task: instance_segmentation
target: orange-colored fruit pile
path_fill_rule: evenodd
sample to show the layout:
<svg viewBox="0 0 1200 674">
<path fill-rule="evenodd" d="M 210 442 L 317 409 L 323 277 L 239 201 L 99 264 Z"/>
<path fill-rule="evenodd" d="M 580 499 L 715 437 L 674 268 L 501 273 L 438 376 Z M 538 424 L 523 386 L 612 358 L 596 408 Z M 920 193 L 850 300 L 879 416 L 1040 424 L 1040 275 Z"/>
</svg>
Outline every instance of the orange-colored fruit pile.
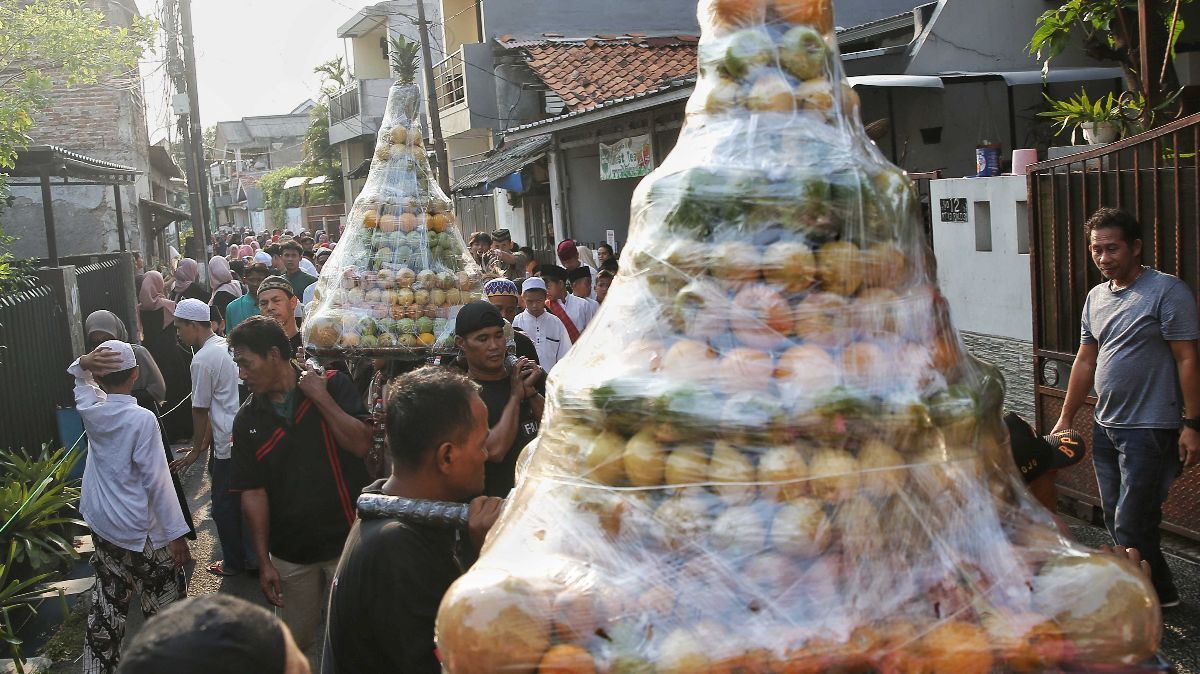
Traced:
<svg viewBox="0 0 1200 674">
<path fill-rule="evenodd" d="M 466 248 L 446 195 L 440 191 L 425 156 L 418 116 L 419 92 L 415 86 L 396 85 L 392 87 L 366 186 L 356 199 L 336 250 L 327 261 L 319 279 L 314 300 L 307 305 L 303 333 L 306 344 L 321 354 L 402 355 L 452 348 L 454 317 L 462 305 L 480 297 L 480 269 L 465 253 Z"/>
<path fill-rule="evenodd" d="M 903 172 L 886 162 L 863 132 L 854 95 L 843 83 L 828 0 L 705 0 L 701 7 L 700 75 L 676 149 L 635 193 L 630 234 L 619 273 L 599 314 L 552 377 L 541 435 L 520 461 L 519 482 L 477 563 L 445 596 L 438 619 L 439 648 L 450 673 L 551 672 L 799 674 L 825 672 L 951 673 L 1078 671 L 1101 665 L 1131 671 L 1155 652 L 1161 632 L 1159 609 L 1148 581 L 1122 559 L 1077 549 L 1059 535 L 1048 513 L 1029 497 L 1014 466 L 1001 417 L 1004 387 L 997 371 L 966 354 L 936 284 L 911 185 Z"/>
</svg>

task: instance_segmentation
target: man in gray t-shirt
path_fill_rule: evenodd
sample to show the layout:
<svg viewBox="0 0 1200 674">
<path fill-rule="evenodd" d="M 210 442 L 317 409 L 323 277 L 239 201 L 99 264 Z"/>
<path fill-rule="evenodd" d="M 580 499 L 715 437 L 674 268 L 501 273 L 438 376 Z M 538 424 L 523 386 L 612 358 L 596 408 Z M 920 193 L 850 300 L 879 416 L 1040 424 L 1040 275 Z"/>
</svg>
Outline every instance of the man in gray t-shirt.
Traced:
<svg viewBox="0 0 1200 674">
<path fill-rule="evenodd" d="M 1194 294 L 1179 278 L 1140 265 L 1141 241 L 1140 226 L 1131 215 L 1115 209 L 1102 208 L 1085 225 L 1093 261 L 1107 280 L 1090 291 L 1081 316 L 1081 344 L 1072 370 L 1062 412 L 1054 430 L 1068 429 L 1094 384 L 1097 395 L 1093 432 L 1093 460 L 1107 528 L 1117 544 L 1138 549 L 1151 567 L 1152 579 L 1164 609 L 1178 604 L 1180 598 L 1160 549 L 1158 528 L 1162 519 L 1162 506 L 1174 481 L 1185 468 L 1200 462 L 1200 357 L 1196 354 L 1200 331 Z"/>
</svg>

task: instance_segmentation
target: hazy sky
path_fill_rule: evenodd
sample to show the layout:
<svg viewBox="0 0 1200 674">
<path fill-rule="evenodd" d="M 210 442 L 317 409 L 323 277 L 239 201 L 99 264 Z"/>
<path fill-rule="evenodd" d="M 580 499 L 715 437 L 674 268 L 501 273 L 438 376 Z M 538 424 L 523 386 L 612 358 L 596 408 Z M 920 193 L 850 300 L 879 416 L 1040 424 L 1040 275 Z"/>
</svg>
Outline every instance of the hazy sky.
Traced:
<svg viewBox="0 0 1200 674">
<path fill-rule="evenodd" d="M 311 70 L 319 63 L 344 53 L 343 42 L 336 37 L 336 30 L 360 8 L 373 4 L 374 0 L 194 0 L 192 4 L 201 121 L 204 127 L 223 121 L 258 115 L 285 114 L 308 98 L 316 98 L 320 79 Z M 160 61 L 166 56 L 160 52 L 149 56 L 142 68 L 147 98 L 151 143 L 165 137 L 167 124 L 173 123 L 164 95 L 165 69 Z M 136 0 L 143 14 L 153 14 L 158 3 L 154 0 Z"/>
</svg>

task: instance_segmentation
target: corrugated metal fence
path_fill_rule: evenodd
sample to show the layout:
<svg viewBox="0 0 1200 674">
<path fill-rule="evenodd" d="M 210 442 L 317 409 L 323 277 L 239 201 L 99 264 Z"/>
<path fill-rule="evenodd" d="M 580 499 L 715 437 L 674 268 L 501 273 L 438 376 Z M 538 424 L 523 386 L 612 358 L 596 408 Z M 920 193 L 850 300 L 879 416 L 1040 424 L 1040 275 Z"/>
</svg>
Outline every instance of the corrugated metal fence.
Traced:
<svg viewBox="0 0 1200 674">
<path fill-rule="evenodd" d="M 113 312 L 124 322 L 127 329 L 131 334 L 136 334 L 137 324 L 137 316 L 131 315 L 125 298 L 135 296 L 133 271 L 126 255 L 76 267 L 81 315 L 82 320 L 94 311 L 105 309 Z"/>
<path fill-rule="evenodd" d="M 69 336 L 57 327 L 62 319 L 62 310 L 52 288 L 45 286 L 38 286 L 31 289 L 0 297 L 0 444 L 6 447 L 23 447 L 32 451 L 45 443 L 57 444 L 56 409 L 71 402 L 70 382 L 60 355 L 71 351 Z"/>
</svg>

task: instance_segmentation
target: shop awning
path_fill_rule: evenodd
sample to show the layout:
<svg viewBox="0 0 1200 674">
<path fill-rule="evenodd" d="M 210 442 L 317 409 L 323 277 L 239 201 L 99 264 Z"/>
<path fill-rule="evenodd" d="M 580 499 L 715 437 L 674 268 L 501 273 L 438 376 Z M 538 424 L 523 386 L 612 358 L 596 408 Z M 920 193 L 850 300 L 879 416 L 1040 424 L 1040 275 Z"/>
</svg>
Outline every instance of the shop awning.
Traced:
<svg viewBox="0 0 1200 674">
<path fill-rule="evenodd" d="M 1102 80 L 1123 79 L 1123 70 L 1118 67 L 1079 67 L 1077 68 L 1052 68 L 1046 73 L 1044 79 L 1042 70 L 1016 71 L 970 72 L 954 71 L 941 73 L 940 77 L 953 80 L 990 79 L 1002 79 L 1009 86 L 1040 84 L 1044 81 L 1048 83 L 1075 82 Z"/>
<path fill-rule="evenodd" d="M 55 145 L 37 145 L 28 147 L 18 152 L 14 166 L 2 172 L 11 179 L 7 182 L 10 187 L 40 187 L 48 253 L 47 257 L 51 266 L 58 266 L 58 255 L 52 199 L 52 188 L 67 186 L 112 186 L 119 244 L 120 251 L 127 250 L 120 185 L 133 184 L 140 173 L 137 169 L 80 154 Z M 11 181 L 15 178 L 37 178 L 38 182 Z M 60 178 L 61 182 L 51 182 L 51 177 Z"/>
<path fill-rule="evenodd" d="M 149 216 L 149 223 L 152 231 L 157 232 L 175 222 L 190 219 L 190 213 L 163 203 L 141 198 L 139 204 Z"/>
<path fill-rule="evenodd" d="M 283 189 L 292 189 L 306 184 L 310 179 L 310 177 L 293 177 L 286 180 Z"/>
<path fill-rule="evenodd" d="M 941 77 L 932 76 L 892 74 L 890 75 L 872 75 L 849 77 L 847 82 L 853 87 L 863 86 L 876 87 L 903 87 L 934 88 L 941 89 L 945 87 Z"/>
<path fill-rule="evenodd" d="M 451 187 L 451 193 L 496 183 L 542 158 L 551 147 L 552 134 L 542 134 L 518 141 L 495 151 L 473 167 L 469 173 L 455 182 Z"/>
</svg>

